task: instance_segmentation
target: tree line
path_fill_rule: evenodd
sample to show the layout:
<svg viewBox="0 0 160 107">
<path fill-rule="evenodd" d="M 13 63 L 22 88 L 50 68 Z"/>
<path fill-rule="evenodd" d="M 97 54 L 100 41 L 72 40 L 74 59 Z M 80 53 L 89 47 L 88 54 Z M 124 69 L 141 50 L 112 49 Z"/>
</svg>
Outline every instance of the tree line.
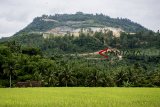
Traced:
<svg viewBox="0 0 160 107">
<path fill-rule="evenodd" d="M 45 56 L 40 48 L 34 47 L 30 47 L 24 46 L 14 41 L 10 42 L 1 43 L 0 48 L 0 87 L 8 87 L 10 86 L 15 87 L 17 82 L 22 81 L 32 80 L 37 81 L 41 81 L 43 86 L 51 87 L 52 86 L 60 87 L 64 86 L 89 87 L 115 87 L 113 86 L 122 87 L 160 87 L 160 63 L 155 62 L 154 60 L 150 62 L 149 61 L 129 60 L 128 59 L 111 61 L 109 60 L 105 60 L 89 59 L 75 55 L 74 56 L 66 54 L 59 54 L 55 53 L 50 57 Z"/>
</svg>

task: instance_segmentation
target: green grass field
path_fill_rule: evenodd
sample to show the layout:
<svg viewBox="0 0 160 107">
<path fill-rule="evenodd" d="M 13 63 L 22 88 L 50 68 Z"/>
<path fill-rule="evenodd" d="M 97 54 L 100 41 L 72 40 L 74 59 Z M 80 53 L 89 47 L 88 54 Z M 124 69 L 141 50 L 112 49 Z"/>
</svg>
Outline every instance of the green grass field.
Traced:
<svg viewBox="0 0 160 107">
<path fill-rule="evenodd" d="M 86 87 L 88 88 L 0 88 L 0 107 L 160 107 L 160 88 L 90 88 Z"/>
</svg>

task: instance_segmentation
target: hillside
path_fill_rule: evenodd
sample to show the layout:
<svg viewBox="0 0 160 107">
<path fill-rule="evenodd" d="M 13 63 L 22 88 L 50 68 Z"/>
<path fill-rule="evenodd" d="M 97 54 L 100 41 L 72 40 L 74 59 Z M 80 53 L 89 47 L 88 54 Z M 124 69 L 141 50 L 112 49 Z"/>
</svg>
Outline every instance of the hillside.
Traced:
<svg viewBox="0 0 160 107">
<path fill-rule="evenodd" d="M 21 32 L 34 33 L 50 33 L 58 35 L 64 35 L 67 33 L 71 33 L 76 36 L 82 29 L 87 30 L 94 31 L 92 32 L 103 30 L 111 30 L 116 34 L 121 31 L 130 32 L 132 33 L 148 30 L 141 25 L 131 21 L 131 20 L 124 18 L 111 18 L 108 16 L 101 14 L 95 14 L 97 15 L 89 14 L 85 14 L 81 12 L 77 12 L 76 14 L 63 14 L 47 15 L 43 15 L 40 17 L 36 17 L 33 21 L 32 23 L 31 23 L 26 27 L 22 30 L 15 34 L 16 35 L 23 33 Z"/>
<path fill-rule="evenodd" d="M 155 35 L 160 35 L 148 30 L 142 26 L 129 20 L 130 19 L 122 19 L 116 18 L 118 19 L 111 18 L 102 14 L 95 14 L 97 15 L 90 14 L 86 14 L 79 12 L 75 14 L 56 14 L 52 16 L 44 15 L 42 17 L 38 17 L 34 19 L 32 23 L 31 23 L 25 28 L 17 33 L 13 36 L 8 38 L 4 38 L 0 40 L 0 42 L 11 41 L 15 41 L 19 43 L 23 46 L 36 47 L 40 48 L 45 55 L 50 56 L 51 56 L 56 53 L 67 54 L 73 54 L 77 53 L 81 54 L 86 53 L 91 53 L 96 52 L 107 47 L 110 47 L 120 49 L 124 48 L 126 49 L 149 48 L 159 48 L 159 36 Z"/>
<path fill-rule="evenodd" d="M 68 14 L 49 16 L 44 15 L 44 16 L 35 18 L 31 24 L 11 37 L 0 39 L 0 72 L 0 87 L 15 86 L 17 82 L 22 81 L 41 81 L 43 86 L 54 86 L 58 87 L 67 86 L 84 87 L 82 86 L 93 87 L 110 87 L 114 86 L 121 87 L 156 87 L 160 86 L 160 34 L 158 31 L 157 33 L 147 30 L 140 25 L 132 22 L 127 19 L 114 19 L 107 16 L 101 15 L 93 15 L 89 14 L 77 13 L 78 14 L 66 15 Z M 100 50 L 106 49 L 107 48 L 111 48 L 106 52 L 102 53 L 108 56 L 107 59 L 102 56 L 98 54 Z M 12 84 L 8 80 L 10 77 L 6 71 L 13 71 L 12 80 L 13 80 Z M 74 34 L 78 32 L 78 36 Z"/>
</svg>

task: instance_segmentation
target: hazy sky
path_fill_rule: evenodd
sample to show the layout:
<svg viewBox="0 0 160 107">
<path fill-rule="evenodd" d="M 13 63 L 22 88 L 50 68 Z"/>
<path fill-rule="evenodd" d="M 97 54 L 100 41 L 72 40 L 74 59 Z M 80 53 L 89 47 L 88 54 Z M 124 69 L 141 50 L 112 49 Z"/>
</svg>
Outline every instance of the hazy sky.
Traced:
<svg viewBox="0 0 160 107">
<path fill-rule="evenodd" d="M 94 13 L 92 14 L 98 13 L 102 13 L 111 17 L 119 17 L 128 18 L 135 22 L 137 22 L 150 29 L 156 31 L 160 28 L 160 0 L 0 0 L 0 37 L 9 36 L 13 35 L 13 34 L 22 29 L 26 26 L 32 21 L 34 17 L 43 15 L 44 14 L 52 15 L 56 13 L 75 13 L 79 11 L 86 13 Z"/>
</svg>

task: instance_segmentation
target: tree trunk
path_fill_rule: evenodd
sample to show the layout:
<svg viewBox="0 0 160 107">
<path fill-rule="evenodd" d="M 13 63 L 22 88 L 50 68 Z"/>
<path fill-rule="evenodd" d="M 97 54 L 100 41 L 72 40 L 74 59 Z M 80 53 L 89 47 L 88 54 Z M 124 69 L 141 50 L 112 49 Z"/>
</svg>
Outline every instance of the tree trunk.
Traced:
<svg viewBox="0 0 160 107">
<path fill-rule="evenodd" d="M 11 87 L 11 73 L 10 75 L 10 89 Z"/>
<path fill-rule="evenodd" d="M 65 83 L 65 84 L 67 88 L 67 80 Z"/>
</svg>

